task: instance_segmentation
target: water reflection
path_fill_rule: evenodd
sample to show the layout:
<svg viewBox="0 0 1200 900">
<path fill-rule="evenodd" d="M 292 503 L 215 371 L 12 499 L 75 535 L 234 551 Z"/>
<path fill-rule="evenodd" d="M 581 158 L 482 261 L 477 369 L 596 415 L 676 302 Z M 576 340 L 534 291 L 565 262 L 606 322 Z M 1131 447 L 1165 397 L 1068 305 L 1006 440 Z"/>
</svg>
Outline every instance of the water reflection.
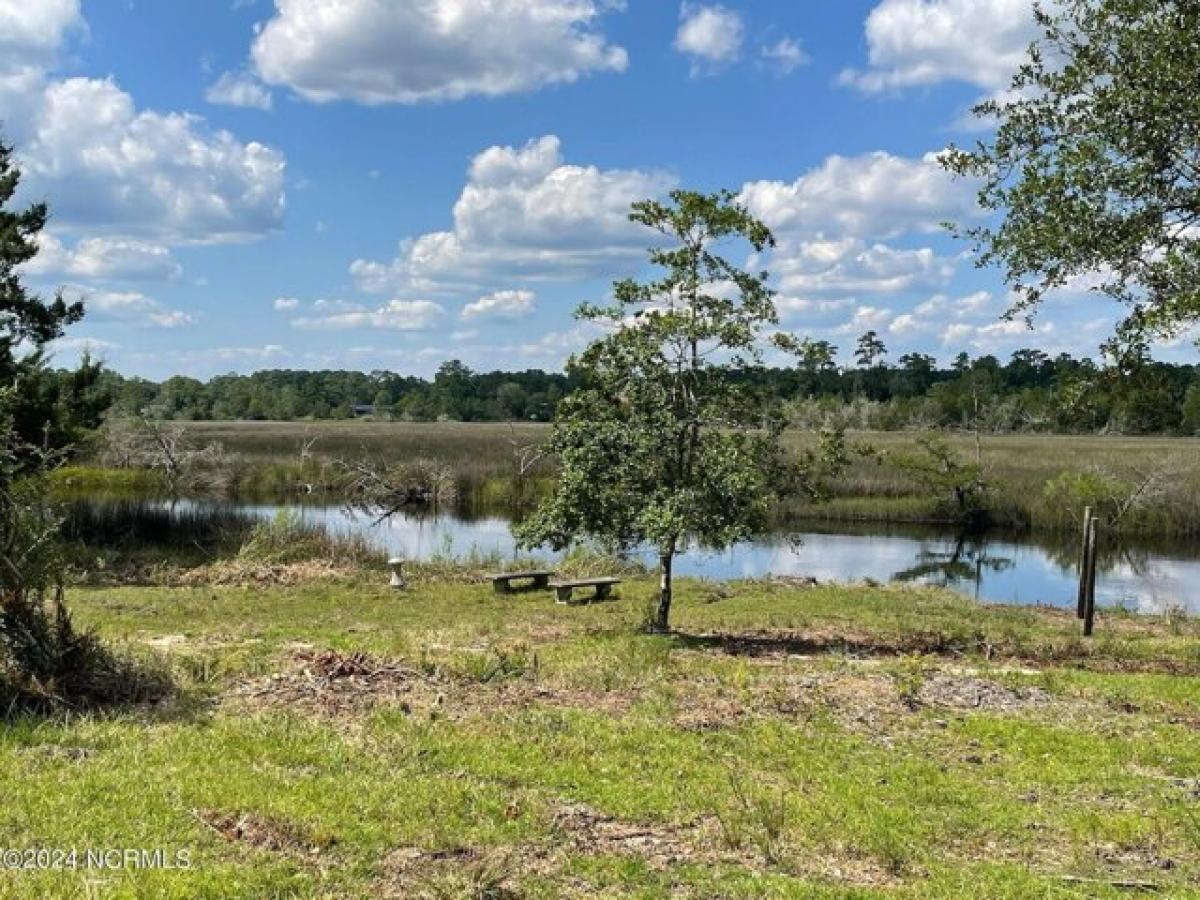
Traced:
<svg viewBox="0 0 1200 900">
<path fill-rule="evenodd" d="M 985 571 L 991 574 L 1008 571 L 1016 564 L 1011 556 L 998 555 L 989 545 L 989 541 L 982 536 L 961 534 L 954 538 L 952 550 L 921 548 L 913 565 L 892 574 L 893 581 L 926 583 L 949 587 L 973 584 L 976 597 L 983 582 Z"/>
<path fill-rule="evenodd" d="M 959 535 L 930 529 L 840 524 L 830 527 L 808 523 L 799 533 L 772 535 L 719 552 L 693 548 L 677 562 L 677 574 L 718 580 L 770 576 L 813 576 L 823 581 L 898 581 L 943 585 L 985 602 L 1074 606 L 1078 547 L 1074 540 L 1016 535 Z M 512 559 L 517 553 L 506 516 L 409 511 L 376 524 L 374 518 L 339 506 L 211 503 L 198 501 L 122 503 L 119 508 L 94 499 L 77 508 L 94 532 L 112 534 L 127 532 L 144 541 L 155 534 L 162 543 L 175 543 L 171 535 L 192 535 L 210 519 L 220 522 L 274 517 L 281 509 L 291 510 L 307 522 L 340 534 L 357 534 L 390 553 L 409 559 L 476 554 Z M 1175 605 L 1200 614 L 1200 548 L 1196 544 L 1136 543 L 1104 546 L 1098 562 L 1097 603 L 1156 613 Z M 655 554 L 647 552 L 643 562 L 653 567 Z M 140 519 L 141 527 L 117 520 Z"/>
</svg>

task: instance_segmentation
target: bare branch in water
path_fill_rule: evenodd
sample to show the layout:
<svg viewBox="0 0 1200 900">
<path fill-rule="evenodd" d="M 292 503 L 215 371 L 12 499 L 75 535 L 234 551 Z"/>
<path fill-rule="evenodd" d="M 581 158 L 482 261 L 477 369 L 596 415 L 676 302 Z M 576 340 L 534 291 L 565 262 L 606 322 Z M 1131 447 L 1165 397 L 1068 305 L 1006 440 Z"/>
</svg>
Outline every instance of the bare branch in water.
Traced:
<svg viewBox="0 0 1200 900">
<path fill-rule="evenodd" d="M 342 488 L 350 508 L 365 512 L 376 517 L 376 524 L 408 508 L 453 503 L 457 496 L 457 486 L 452 470 L 443 463 L 423 458 L 399 463 L 381 463 L 365 457 L 355 461 L 339 460 L 335 464 L 344 476 Z"/>
</svg>

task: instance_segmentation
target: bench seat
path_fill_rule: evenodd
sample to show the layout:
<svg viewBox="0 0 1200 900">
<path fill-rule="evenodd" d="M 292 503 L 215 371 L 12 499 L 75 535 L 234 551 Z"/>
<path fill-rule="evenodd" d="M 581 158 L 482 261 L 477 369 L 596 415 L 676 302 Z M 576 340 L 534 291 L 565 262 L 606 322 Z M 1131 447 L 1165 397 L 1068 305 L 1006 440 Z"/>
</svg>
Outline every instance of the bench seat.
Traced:
<svg viewBox="0 0 1200 900">
<path fill-rule="evenodd" d="M 547 588 L 550 580 L 556 573 L 551 570 L 530 570 L 528 571 L 489 574 L 485 577 L 492 581 L 495 592 L 499 594 L 507 594 L 515 592 L 512 581 L 529 579 L 530 584 L 519 590 L 534 590 Z"/>
<path fill-rule="evenodd" d="M 583 602 L 602 601 L 608 598 L 614 586 L 621 583 L 621 579 L 614 577 L 600 577 L 594 578 L 552 582 L 548 586 L 556 591 L 556 602 L 560 604 L 571 604 L 573 600 L 574 589 L 590 587 L 595 589 L 591 597 L 585 598 Z"/>
</svg>

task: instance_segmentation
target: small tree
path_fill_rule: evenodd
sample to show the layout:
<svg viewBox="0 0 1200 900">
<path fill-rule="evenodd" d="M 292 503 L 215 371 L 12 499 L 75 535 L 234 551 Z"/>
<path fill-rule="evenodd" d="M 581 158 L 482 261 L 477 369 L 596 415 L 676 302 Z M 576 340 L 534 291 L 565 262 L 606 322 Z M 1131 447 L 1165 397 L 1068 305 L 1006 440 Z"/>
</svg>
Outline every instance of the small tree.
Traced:
<svg viewBox="0 0 1200 900">
<path fill-rule="evenodd" d="M 965 525 L 980 525 L 986 521 L 989 490 L 981 458 L 972 463 L 942 438 L 932 435 L 923 435 L 916 440 L 917 449 L 909 452 L 900 451 L 880 454 L 881 458 L 890 462 L 917 482 L 941 509 L 949 512 Z"/>
<path fill-rule="evenodd" d="M 1200 434 L 1200 380 L 1188 387 L 1184 397 L 1181 414 L 1181 422 L 1184 433 L 1193 435 Z"/>
<path fill-rule="evenodd" d="M 560 550 L 580 539 L 592 539 L 613 550 L 649 544 L 658 551 L 662 582 L 653 627 L 665 631 L 670 618 L 673 561 L 690 537 L 711 547 L 725 547 L 764 528 L 779 496 L 799 487 L 815 488 L 818 457 L 812 453 L 800 466 L 788 460 L 779 443 L 784 420 L 775 398 L 738 375 L 759 365 L 767 343 L 791 350 L 796 346 L 787 336 L 768 334 L 778 320 L 766 274 L 743 271 L 715 253 L 716 243 L 741 239 L 757 253 L 774 244 L 770 232 L 725 191 L 714 195 L 675 190 L 667 204 L 648 200 L 634 204 L 630 218 L 664 236 L 668 246 L 650 251 L 650 261 L 664 270 L 659 281 L 618 281 L 611 306 L 581 306 L 577 316 L 612 328 L 570 363 L 584 385 L 560 402 L 549 448 L 561 460 L 561 474 L 553 494 L 515 530 L 523 546 L 549 545 Z"/>
<path fill-rule="evenodd" d="M 869 369 L 881 364 L 887 353 L 886 347 L 875 330 L 869 330 L 859 337 L 854 354 L 860 368 Z"/>
<path fill-rule="evenodd" d="M 827 340 L 814 341 L 808 337 L 799 342 L 797 353 L 799 358 L 800 368 L 806 373 L 813 376 L 824 373 L 836 371 L 836 361 L 837 347 Z"/>
</svg>

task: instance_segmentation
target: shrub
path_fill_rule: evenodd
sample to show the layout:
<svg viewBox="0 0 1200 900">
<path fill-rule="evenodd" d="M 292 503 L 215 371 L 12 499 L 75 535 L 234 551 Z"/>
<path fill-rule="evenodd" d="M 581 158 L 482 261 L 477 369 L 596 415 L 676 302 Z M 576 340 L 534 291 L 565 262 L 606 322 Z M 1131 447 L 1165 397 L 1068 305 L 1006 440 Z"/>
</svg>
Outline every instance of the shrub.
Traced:
<svg viewBox="0 0 1200 900">
<path fill-rule="evenodd" d="M 173 693 L 174 687 L 167 668 L 111 650 L 93 632 L 76 630 L 65 603 L 61 586 L 49 591 L 3 591 L 0 606 L 0 714 L 7 715 L 17 712 L 48 712 L 61 708 L 77 709 L 158 701 Z"/>
<path fill-rule="evenodd" d="M 24 711 L 46 711 L 60 707 L 76 708 L 159 699 L 171 692 L 171 680 L 163 670 L 145 666 L 106 647 L 92 632 L 78 632 L 64 603 L 64 563 L 60 548 L 61 518 L 47 502 L 44 472 L 52 463 L 50 456 L 15 441 L 0 419 L 0 689 L 1 715 Z"/>
</svg>

